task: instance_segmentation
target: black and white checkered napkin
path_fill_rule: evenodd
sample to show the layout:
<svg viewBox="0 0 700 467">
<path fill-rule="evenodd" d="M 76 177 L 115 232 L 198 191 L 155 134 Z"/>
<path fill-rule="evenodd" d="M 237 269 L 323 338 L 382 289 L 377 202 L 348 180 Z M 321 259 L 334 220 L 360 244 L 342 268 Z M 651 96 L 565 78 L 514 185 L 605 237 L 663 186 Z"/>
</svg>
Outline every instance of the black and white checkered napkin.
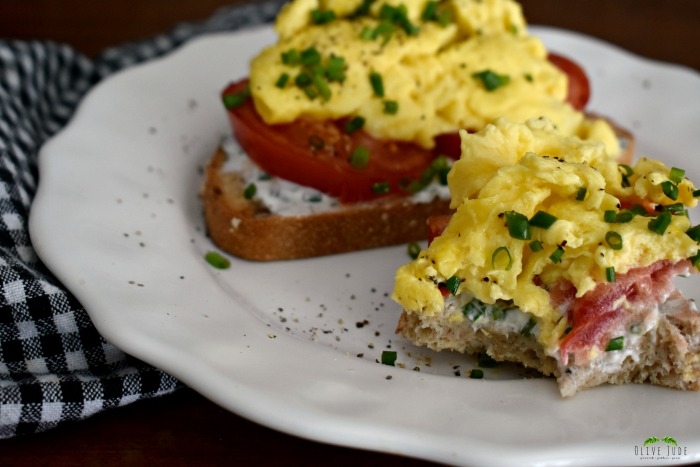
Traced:
<svg viewBox="0 0 700 467">
<path fill-rule="evenodd" d="M 183 24 L 166 33 L 142 42 L 127 44 L 106 50 L 97 60 L 90 60 L 68 46 L 50 42 L 27 42 L 0 40 L 0 439 L 47 430 L 69 421 L 79 420 L 106 409 L 175 391 L 181 383 L 163 372 L 125 354 L 99 335 L 84 308 L 43 265 L 33 249 L 27 229 L 28 215 L 38 182 L 37 159 L 40 146 L 67 123 L 78 103 L 90 87 L 108 75 L 133 65 L 166 54 L 193 37 L 211 32 L 231 31 L 273 20 L 282 2 L 277 0 L 221 9 L 204 22 Z"/>
</svg>

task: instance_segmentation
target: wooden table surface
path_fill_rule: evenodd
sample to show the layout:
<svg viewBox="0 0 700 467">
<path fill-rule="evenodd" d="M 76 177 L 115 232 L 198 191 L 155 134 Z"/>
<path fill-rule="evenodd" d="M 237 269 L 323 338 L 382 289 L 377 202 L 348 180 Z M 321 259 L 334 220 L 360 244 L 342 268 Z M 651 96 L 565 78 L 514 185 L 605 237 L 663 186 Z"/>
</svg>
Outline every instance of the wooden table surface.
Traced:
<svg viewBox="0 0 700 467">
<path fill-rule="evenodd" d="M 42 434 L 0 441 L 0 465 L 150 465 L 154 466 L 207 465 L 255 465 L 260 463 L 291 466 L 349 465 L 416 466 L 430 463 L 401 457 L 321 444 L 277 432 L 248 421 L 217 406 L 190 390 L 186 389 L 162 398 L 139 402 Z M 222 6 L 246 1 L 202 0 L 103 0 L 90 2 L 81 0 L 27 0 L 0 2 L 0 39 L 49 39 L 67 43 L 92 58 L 106 47 L 129 41 L 142 39 L 169 29 L 181 22 L 203 20 Z M 522 0 L 529 23 L 552 25 L 592 35 L 647 57 L 681 64 L 700 71 L 700 2 L 696 0 Z"/>
</svg>

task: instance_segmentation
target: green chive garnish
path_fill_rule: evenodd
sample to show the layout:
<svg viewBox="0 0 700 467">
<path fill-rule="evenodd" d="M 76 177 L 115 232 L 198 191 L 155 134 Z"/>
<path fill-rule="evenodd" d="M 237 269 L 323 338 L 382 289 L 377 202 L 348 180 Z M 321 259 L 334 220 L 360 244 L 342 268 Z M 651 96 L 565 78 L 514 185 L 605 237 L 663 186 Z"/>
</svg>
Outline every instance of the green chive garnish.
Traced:
<svg viewBox="0 0 700 467">
<path fill-rule="evenodd" d="M 376 72 L 371 72 L 369 76 L 370 83 L 372 87 L 374 94 L 379 97 L 384 97 L 384 89 L 382 76 Z"/>
<path fill-rule="evenodd" d="M 408 255 L 413 259 L 417 259 L 421 251 L 421 249 L 420 245 L 416 242 L 412 242 L 407 245 L 407 249 Z"/>
<path fill-rule="evenodd" d="M 469 377 L 472 379 L 483 379 L 484 375 L 484 374 L 483 370 L 479 369 L 472 369 L 471 371 L 470 369 Z"/>
<path fill-rule="evenodd" d="M 387 182 L 377 182 L 372 185 L 372 192 L 376 194 L 385 194 L 389 192 L 390 190 L 390 184 Z"/>
<path fill-rule="evenodd" d="M 301 56 L 298 50 L 294 49 L 291 49 L 285 52 L 282 52 L 281 57 L 283 64 L 290 66 L 294 66 L 298 65 L 301 61 Z"/>
<path fill-rule="evenodd" d="M 331 95 L 331 91 L 329 87 L 326 78 L 322 75 L 316 73 L 313 77 L 313 83 L 316 88 L 324 101 L 330 100 Z"/>
<path fill-rule="evenodd" d="M 577 201 L 581 201 L 585 200 L 587 192 L 587 188 L 585 187 L 580 187 L 577 192 L 576 197 L 576 199 Z"/>
<path fill-rule="evenodd" d="M 257 188 L 255 184 L 251 183 L 244 189 L 243 194 L 244 198 L 249 200 L 253 198 L 257 192 Z"/>
<path fill-rule="evenodd" d="M 492 254 L 491 260 L 492 266 L 495 269 L 499 268 L 504 270 L 508 271 L 512 268 L 513 262 L 509 249 L 504 246 L 496 248 Z M 501 268 L 498 267 L 496 263 L 502 264 L 503 260 L 499 260 L 499 256 L 500 257 L 505 259 L 505 267 Z"/>
<path fill-rule="evenodd" d="M 669 176 L 669 180 L 677 184 L 681 183 L 685 175 L 685 171 L 686 170 L 674 167 L 670 169 Z"/>
<path fill-rule="evenodd" d="M 665 195 L 672 200 L 677 200 L 679 194 L 677 185 L 670 181 L 665 181 L 660 184 Z"/>
<path fill-rule="evenodd" d="M 222 100 L 224 105 L 226 109 L 233 109 L 243 105 L 250 96 L 250 91 L 247 86 L 245 89 L 239 92 L 235 93 L 226 94 L 222 96 Z"/>
<path fill-rule="evenodd" d="M 345 125 L 344 129 L 346 133 L 352 133 L 360 129 L 364 126 L 365 120 L 362 116 L 356 116 L 349 120 Z"/>
<path fill-rule="evenodd" d="M 386 100 L 385 102 L 384 100 L 384 113 L 387 114 L 393 115 L 397 113 L 398 111 L 399 106 L 397 101 L 390 100 Z"/>
<path fill-rule="evenodd" d="M 530 337 L 533 329 L 536 325 L 536 321 L 532 318 L 531 317 L 526 325 L 525 325 L 521 331 L 521 334 L 526 337 Z"/>
<path fill-rule="evenodd" d="M 289 80 L 289 74 L 285 73 L 282 73 L 278 79 L 275 85 L 279 88 L 284 88 Z"/>
<path fill-rule="evenodd" d="M 529 221 L 530 226 L 547 229 L 553 225 L 558 219 L 554 216 L 544 211 L 539 210 Z"/>
<path fill-rule="evenodd" d="M 624 164 L 619 164 L 618 167 L 622 177 L 622 186 L 625 187 L 630 187 L 631 185 L 630 180 L 629 182 L 629 177 L 633 175 L 634 173 L 633 169 L 628 165 Z"/>
<path fill-rule="evenodd" d="M 657 233 L 663 235 L 667 228 L 671 224 L 672 218 L 671 212 L 665 211 L 656 217 L 651 219 L 648 224 L 648 228 L 652 231 Z"/>
<path fill-rule="evenodd" d="M 321 63 L 321 55 L 315 47 L 309 47 L 301 52 L 300 57 L 300 65 L 307 67 L 312 67 Z"/>
<path fill-rule="evenodd" d="M 549 258 L 555 263 L 559 263 L 564 254 L 564 250 L 561 246 L 557 246 L 557 249 L 551 254 Z"/>
<path fill-rule="evenodd" d="M 512 238 L 523 240 L 530 240 L 531 236 L 530 226 L 527 217 L 524 215 L 515 211 L 509 211 L 505 213 L 506 221 L 509 233 Z"/>
<path fill-rule="evenodd" d="M 622 249 L 623 244 L 623 240 L 621 235 L 614 231 L 608 231 L 605 236 L 606 243 L 613 249 L 618 250 Z"/>
<path fill-rule="evenodd" d="M 369 150 L 365 147 L 359 145 L 353 152 L 349 158 L 348 161 L 352 167 L 358 169 L 362 169 L 366 167 L 368 163 L 370 156 Z"/>
<path fill-rule="evenodd" d="M 617 336 L 619 337 L 611 338 L 606 347 L 605 351 L 613 351 L 622 350 L 624 347 L 624 336 Z"/>
<path fill-rule="evenodd" d="M 390 351 L 384 350 L 386 351 L 382 351 L 381 358 L 381 363 L 385 365 L 394 366 L 397 359 L 397 352 L 395 351 Z"/>
<path fill-rule="evenodd" d="M 538 252 L 542 250 L 544 248 L 542 243 L 541 242 L 537 240 L 534 240 L 528 244 L 532 252 Z"/>
<path fill-rule="evenodd" d="M 313 9 L 311 12 L 312 23 L 317 24 L 325 24 L 334 20 L 336 17 L 335 11 L 330 10 Z"/>
<path fill-rule="evenodd" d="M 453 276 L 446 280 L 445 285 L 448 291 L 453 295 L 457 295 L 458 290 L 461 283 L 461 281 L 458 276 Z"/>
<path fill-rule="evenodd" d="M 690 228 L 686 233 L 690 238 L 697 242 L 700 242 L 700 225 L 696 225 L 696 226 Z"/>
<path fill-rule="evenodd" d="M 226 269 L 230 267 L 230 261 L 219 253 L 214 251 L 211 251 L 205 254 L 205 260 L 212 266 L 218 269 Z"/>
<path fill-rule="evenodd" d="M 491 92 L 509 83 L 510 81 L 510 77 L 506 75 L 501 75 L 494 72 L 490 70 L 486 70 L 472 74 L 473 77 L 480 80 L 486 89 L 487 91 Z"/>
<path fill-rule="evenodd" d="M 606 278 L 607 282 L 615 282 L 616 280 L 615 268 L 613 267 L 607 267 L 605 270 Z"/>
</svg>

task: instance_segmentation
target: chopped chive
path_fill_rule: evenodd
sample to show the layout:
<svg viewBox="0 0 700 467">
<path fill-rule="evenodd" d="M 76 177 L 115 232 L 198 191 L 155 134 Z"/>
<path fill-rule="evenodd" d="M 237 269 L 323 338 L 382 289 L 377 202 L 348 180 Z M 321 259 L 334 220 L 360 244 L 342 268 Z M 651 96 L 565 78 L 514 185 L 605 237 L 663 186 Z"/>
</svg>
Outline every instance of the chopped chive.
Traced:
<svg viewBox="0 0 700 467">
<path fill-rule="evenodd" d="M 344 129 L 346 133 L 352 133 L 359 130 L 364 126 L 365 120 L 362 116 L 356 116 L 349 120 L 345 125 Z"/>
<path fill-rule="evenodd" d="M 311 75 L 308 72 L 302 71 L 295 78 L 295 85 L 301 88 L 305 88 L 309 86 L 313 83 L 313 79 Z"/>
<path fill-rule="evenodd" d="M 605 270 L 606 278 L 607 282 L 615 282 L 616 280 L 615 268 L 613 267 L 607 267 Z"/>
<path fill-rule="evenodd" d="M 334 11 L 329 10 L 313 9 L 311 13 L 312 22 L 319 25 L 328 23 L 336 19 L 336 15 Z"/>
<path fill-rule="evenodd" d="M 432 0 L 427 2 L 425 7 L 420 18 L 424 21 L 433 21 L 437 18 L 438 6 L 438 1 Z"/>
<path fill-rule="evenodd" d="M 621 235 L 614 231 L 608 231 L 605 236 L 606 243 L 613 249 L 618 250 L 622 249 L 623 244 L 623 240 Z"/>
<path fill-rule="evenodd" d="M 674 201 L 678 199 L 679 190 L 677 185 L 670 181 L 665 181 L 660 184 L 665 195 L 669 198 Z"/>
<path fill-rule="evenodd" d="M 496 263 L 498 262 L 497 259 L 505 254 L 506 260 L 505 268 L 500 268 L 508 271 L 512 268 L 513 262 L 509 249 L 504 246 L 496 248 L 492 254 L 491 259 L 492 266 L 495 270 L 497 267 Z"/>
<path fill-rule="evenodd" d="M 484 374 L 483 370 L 479 369 L 471 369 L 469 373 L 469 377 L 472 379 L 483 379 L 484 375 Z"/>
<path fill-rule="evenodd" d="M 222 96 L 222 100 L 224 105 L 226 109 L 233 109 L 243 105 L 250 96 L 250 91 L 247 86 L 245 89 L 239 92 L 226 94 Z"/>
<path fill-rule="evenodd" d="M 369 76 L 370 83 L 372 87 L 374 94 L 378 97 L 384 97 L 384 93 L 383 78 L 379 73 L 375 72 L 371 72 Z"/>
<path fill-rule="evenodd" d="M 580 187 L 577 192 L 576 196 L 576 200 L 578 201 L 582 201 L 585 200 L 587 192 L 587 187 Z"/>
<path fill-rule="evenodd" d="M 349 158 L 348 161 L 352 167 L 358 169 L 362 169 L 366 167 L 368 163 L 370 156 L 369 150 L 363 146 L 357 146 Z"/>
<path fill-rule="evenodd" d="M 381 363 L 384 365 L 395 366 L 395 363 L 397 359 L 397 353 L 396 351 L 392 351 L 384 350 L 381 355 Z"/>
<path fill-rule="evenodd" d="M 284 88 L 288 82 L 290 78 L 288 73 L 282 73 L 276 82 L 275 86 L 279 88 Z"/>
<path fill-rule="evenodd" d="M 416 242 L 412 242 L 407 245 L 407 249 L 408 255 L 413 259 L 417 259 L 421 251 L 421 249 L 420 245 Z"/>
<path fill-rule="evenodd" d="M 564 254 L 564 250 L 561 246 L 557 246 L 557 247 L 554 251 L 550 256 L 549 258 L 555 263 L 559 263 Z"/>
<path fill-rule="evenodd" d="M 546 229 L 550 228 L 554 223 L 558 220 L 557 217 L 546 212 L 539 210 L 529 221 L 530 226 Z"/>
<path fill-rule="evenodd" d="M 531 237 L 530 225 L 526 216 L 515 211 L 509 211 L 505 213 L 508 230 L 511 237 L 522 240 L 529 240 Z"/>
<path fill-rule="evenodd" d="M 630 187 L 631 185 L 630 180 L 629 182 L 629 177 L 633 175 L 634 173 L 633 169 L 628 165 L 624 164 L 620 164 L 619 163 L 618 168 L 621 174 L 622 180 L 622 187 Z"/>
<path fill-rule="evenodd" d="M 325 77 L 319 74 L 315 74 L 312 79 L 315 87 L 324 101 L 328 101 L 331 96 L 331 91 L 328 85 L 328 83 Z"/>
<path fill-rule="evenodd" d="M 391 100 L 388 100 L 384 101 L 384 113 L 387 114 L 393 115 L 397 113 L 398 111 L 399 106 L 397 101 Z"/>
<path fill-rule="evenodd" d="M 483 302 L 475 298 L 463 306 L 461 310 L 464 316 L 472 322 L 474 322 L 480 318 L 486 311 L 486 307 Z"/>
<path fill-rule="evenodd" d="M 686 211 L 685 207 L 682 202 L 677 202 L 663 207 L 664 210 L 672 213 L 673 214 L 680 214 Z"/>
<path fill-rule="evenodd" d="M 686 233 L 690 238 L 697 242 L 700 242 L 700 225 L 696 225 L 696 226 L 690 228 Z"/>
<path fill-rule="evenodd" d="M 346 75 L 345 74 L 346 64 L 344 58 L 333 54 L 328 60 L 325 70 L 326 76 L 330 81 L 336 81 L 341 82 L 345 80 Z"/>
<path fill-rule="evenodd" d="M 535 327 L 537 323 L 536 322 L 533 318 L 530 318 L 528 322 L 523 328 L 521 331 L 521 334 L 526 337 L 530 337 L 532 335 L 532 331 L 534 327 Z"/>
<path fill-rule="evenodd" d="M 383 4 L 379 12 L 379 19 L 390 22 L 401 28 L 409 35 L 414 35 L 419 32 L 419 28 L 411 23 L 408 17 L 408 11 L 405 5 L 393 6 L 387 4 Z"/>
<path fill-rule="evenodd" d="M 667 228 L 671 224 L 672 218 L 671 212 L 665 211 L 656 217 L 651 219 L 648 224 L 648 228 L 652 231 L 657 233 L 663 235 Z"/>
<path fill-rule="evenodd" d="M 226 269 L 230 267 L 230 261 L 219 253 L 214 251 L 209 251 L 211 252 L 206 253 L 204 258 L 210 265 L 218 269 Z"/>
<path fill-rule="evenodd" d="M 677 184 L 681 183 L 685 174 L 685 170 L 679 168 L 673 167 L 670 169 L 669 176 L 669 180 Z"/>
<path fill-rule="evenodd" d="M 635 213 L 629 210 L 623 210 L 619 212 L 615 212 L 614 210 L 606 210 L 604 213 L 604 221 L 608 223 L 626 223 L 631 222 L 635 215 Z"/>
<path fill-rule="evenodd" d="M 451 276 L 450 278 L 446 280 L 445 285 L 448 291 L 453 295 L 457 295 L 458 290 L 461 283 L 461 280 L 456 276 Z"/>
<path fill-rule="evenodd" d="M 695 255 L 688 258 L 691 260 L 691 262 L 696 269 L 700 267 L 700 253 L 699 253 Z"/>
<path fill-rule="evenodd" d="M 532 252 L 538 252 L 544 249 L 543 245 L 540 241 L 536 240 L 534 240 L 528 244 Z"/>
<path fill-rule="evenodd" d="M 312 67 L 321 63 L 321 55 L 315 47 L 309 47 L 301 52 L 300 57 L 300 61 L 301 65 L 308 67 Z"/>
<path fill-rule="evenodd" d="M 472 78 L 473 77 L 480 80 L 486 89 L 487 91 L 491 92 L 509 83 L 510 81 L 510 77 L 506 75 L 501 75 L 494 72 L 490 70 L 485 70 L 483 71 L 472 74 Z"/>
<path fill-rule="evenodd" d="M 244 189 L 243 194 L 244 198 L 249 200 L 253 198 L 257 192 L 257 188 L 255 184 L 251 183 Z"/>
<path fill-rule="evenodd" d="M 294 49 L 291 49 L 285 52 L 282 52 L 281 57 L 283 64 L 290 66 L 294 66 L 298 65 L 301 61 L 301 56 L 298 50 Z"/>
<path fill-rule="evenodd" d="M 614 351 L 621 350 L 624 348 L 624 336 L 617 336 L 619 337 L 612 338 L 608 343 L 605 350 L 606 352 L 610 351 Z"/>
<path fill-rule="evenodd" d="M 376 194 L 385 194 L 389 192 L 390 190 L 390 186 L 388 182 L 377 182 L 372 185 L 372 192 Z"/>
</svg>

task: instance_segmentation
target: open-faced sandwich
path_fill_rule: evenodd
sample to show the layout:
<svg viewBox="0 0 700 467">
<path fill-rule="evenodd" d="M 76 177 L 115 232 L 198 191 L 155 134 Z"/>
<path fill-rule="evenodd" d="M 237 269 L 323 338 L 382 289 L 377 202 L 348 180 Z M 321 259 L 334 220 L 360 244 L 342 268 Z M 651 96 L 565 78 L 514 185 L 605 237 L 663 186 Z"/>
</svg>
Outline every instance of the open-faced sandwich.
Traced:
<svg viewBox="0 0 700 467">
<path fill-rule="evenodd" d="M 415 260 L 397 270 L 393 297 L 403 308 L 397 331 L 415 344 L 435 349 L 487 355 L 498 361 L 516 362 L 556 377 L 562 396 L 570 396 L 582 389 L 606 383 L 644 382 L 688 390 L 700 390 L 700 317 L 693 301 L 686 299 L 676 287 L 675 278 L 697 273 L 700 227 L 692 227 L 687 209 L 696 205 L 699 193 L 682 170 L 642 156 L 635 165 L 618 164 L 606 154 L 605 145 L 561 134 L 548 119 L 535 119 L 522 124 L 499 119 L 475 134 L 462 133 L 462 158 L 455 163 L 448 177 L 454 216 L 431 220 L 434 238 Z"/>
<path fill-rule="evenodd" d="M 208 167 L 202 195 L 207 227 L 214 242 L 224 251 L 252 260 L 272 260 L 309 257 L 409 242 L 425 238 L 425 218 L 433 214 L 449 213 L 449 194 L 444 180 L 454 158 L 459 157 L 459 130 L 477 131 L 499 116 L 518 122 L 545 115 L 566 135 L 603 142 L 610 158 L 627 160 L 632 152 L 632 136 L 604 119 L 590 116 L 584 112 L 590 88 L 583 70 L 564 56 L 549 54 L 539 39 L 530 35 L 519 4 L 511 0 L 293 0 L 284 6 L 275 23 L 278 41 L 251 60 L 249 77 L 225 87 L 222 94 L 235 137 L 219 148 Z"/>
</svg>

